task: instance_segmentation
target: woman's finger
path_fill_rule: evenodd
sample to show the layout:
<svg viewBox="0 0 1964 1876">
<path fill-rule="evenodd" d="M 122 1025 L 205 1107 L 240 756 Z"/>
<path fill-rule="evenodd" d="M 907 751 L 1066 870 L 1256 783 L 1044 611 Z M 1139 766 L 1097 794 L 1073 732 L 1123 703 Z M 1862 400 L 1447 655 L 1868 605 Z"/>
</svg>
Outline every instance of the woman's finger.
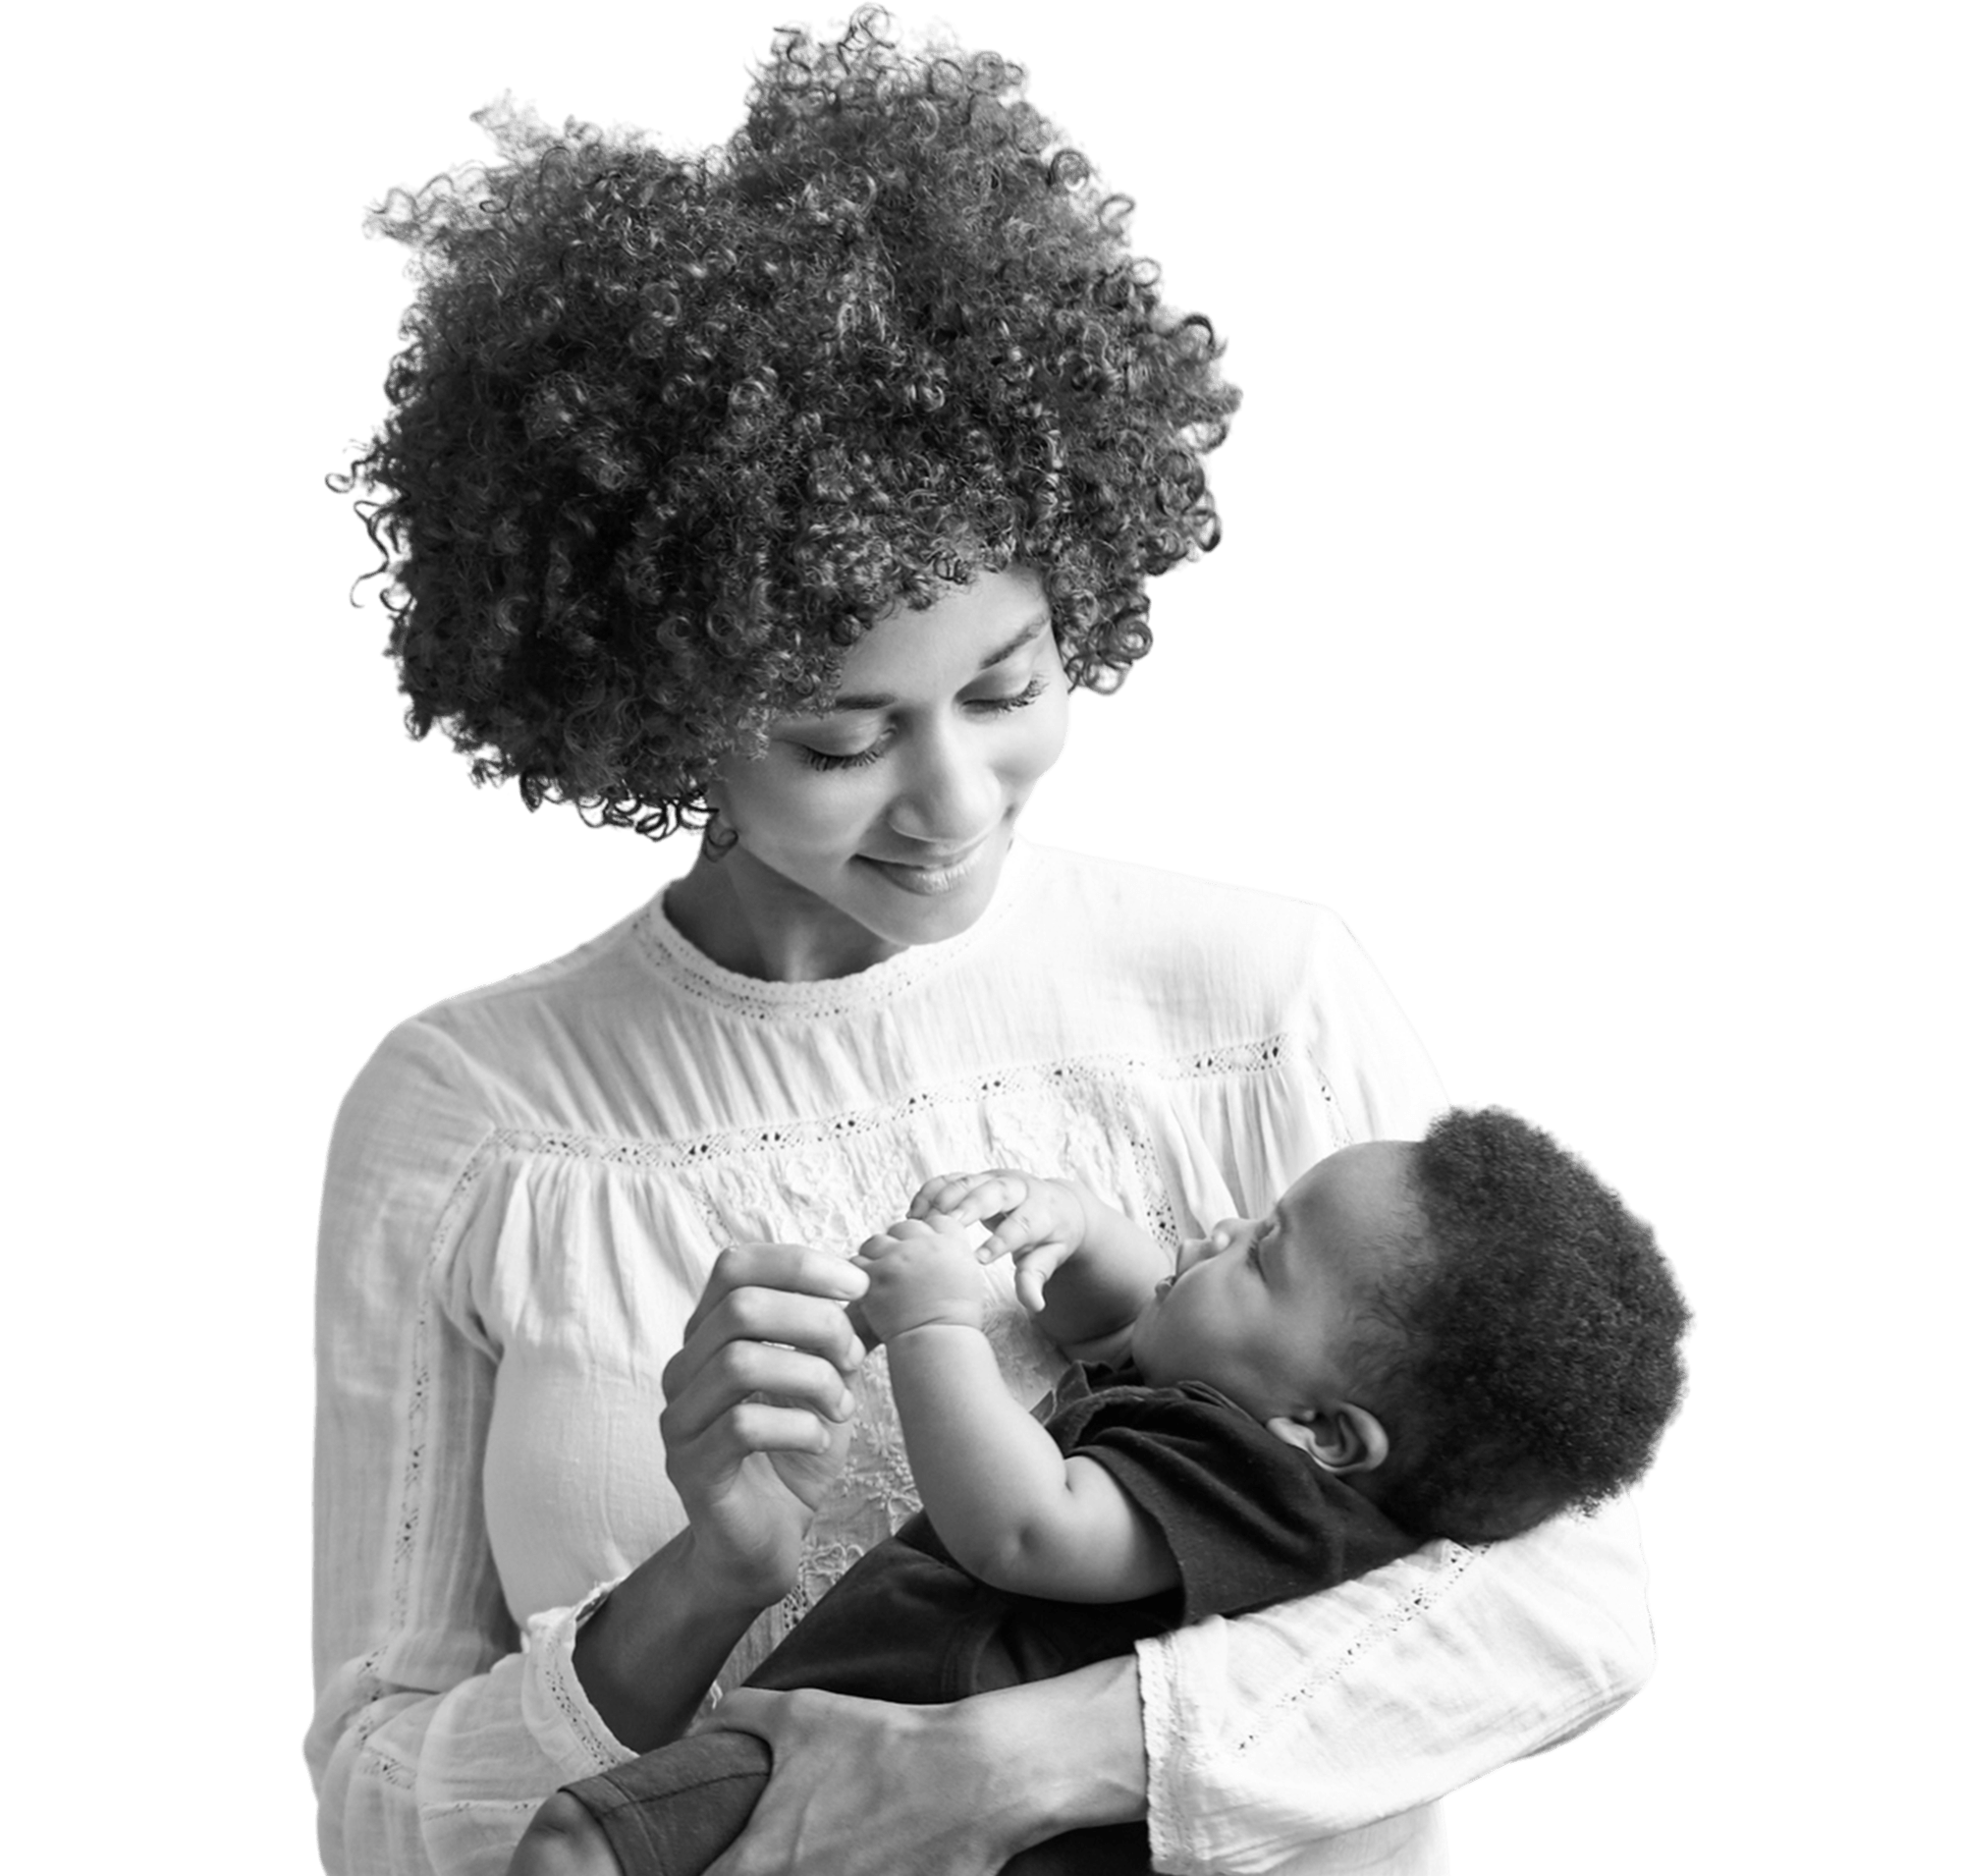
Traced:
<svg viewBox="0 0 1964 1876">
<path fill-rule="evenodd" d="M 660 1420 L 665 1444 L 671 1447 L 696 1438 L 716 1420 L 754 1396 L 765 1395 L 837 1423 L 850 1418 L 856 1403 L 838 1367 L 818 1355 L 760 1342 L 741 1341 L 724 1344 L 668 1389 L 667 1405 Z M 680 1354 L 664 1376 L 665 1386 L 677 1377 Z"/>
<path fill-rule="evenodd" d="M 978 1736 L 962 1704 L 918 1708 L 849 1698 L 808 1689 L 784 1692 L 739 1687 L 704 1720 L 704 1728 L 750 1733 L 771 1744 L 773 1774 L 741 1837 L 708 1870 L 705 1876 L 775 1876 L 793 1868 L 803 1876 L 895 1876 L 931 1870 L 938 1876 L 990 1876 L 1019 1846 L 1000 1834 L 1004 1808 L 990 1789 L 995 1760 L 988 1736 Z"/>
<path fill-rule="evenodd" d="M 800 1853 L 811 1860 L 804 1841 L 810 1832 L 812 1793 L 800 1789 L 810 1768 L 801 1762 L 800 1746 L 813 1743 L 814 1735 L 830 1743 L 830 1732 L 821 1732 L 823 1704 L 833 1697 L 806 1690 L 782 1691 L 739 1687 L 731 1691 L 699 1724 L 699 1730 L 746 1733 L 765 1741 L 771 1749 L 772 1775 L 764 1794 L 739 1838 L 709 1868 L 703 1876 L 773 1876 L 796 1866 L 793 1858 Z M 877 1787 L 880 1775 L 869 1767 L 862 1787 Z M 832 1788 L 832 1781 L 822 1781 L 819 1793 Z"/>
<path fill-rule="evenodd" d="M 826 1359 L 765 1342 L 730 1342 L 695 1369 L 684 1386 L 670 1390 L 664 1410 L 679 1438 L 688 1438 L 735 1405 L 755 1395 L 770 1395 L 796 1407 L 807 1407 L 829 1420 L 848 1420 L 852 1414 L 852 1383 Z"/>
<path fill-rule="evenodd" d="M 670 1462 L 702 1479 L 732 1472 L 752 1454 L 788 1453 L 824 1454 L 834 1439 L 834 1424 L 810 1410 L 766 1400 L 747 1400 L 736 1404 L 693 1436 L 667 1445 Z"/>
<path fill-rule="evenodd" d="M 671 1393 L 687 1384 L 695 1370 L 714 1357 L 719 1349 L 736 1342 L 777 1343 L 817 1356 L 844 1372 L 853 1372 L 863 1360 L 864 1352 L 839 1300 L 746 1287 L 724 1295 L 713 1308 L 699 1313 L 689 1326 L 665 1383 Z M 862 1290 L 867 1282 L 863 1272 L 854 1269 Z"/>
<path fill-rule="evenodd" d="M 865 1278 L 846 1258 L 795 1244 L 746 1243 L 734 1246 L 718 1256 L 683 1333 L 687 1335 L 733 1292 L 750 1289 L 848 1302 L 864 1294 Z"/>
</svg>

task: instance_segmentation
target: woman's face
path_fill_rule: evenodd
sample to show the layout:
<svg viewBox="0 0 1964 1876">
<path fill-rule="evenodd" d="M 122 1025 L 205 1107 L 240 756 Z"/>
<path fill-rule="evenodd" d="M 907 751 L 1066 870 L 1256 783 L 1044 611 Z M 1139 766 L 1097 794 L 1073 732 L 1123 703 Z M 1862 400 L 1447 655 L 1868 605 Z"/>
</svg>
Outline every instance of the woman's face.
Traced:
<svg viewBox="0 0 1964 1876">
<path fill-rule="evenodd" d="M 1040 582 L 1024 569 L 983 574 L 921 610 L 897 609 L 846 653 L 836 702 L 826 711 L 777 720 L 764 754 L 726 766 L 708 796 L 738 844 L 723 862 L 692 875 L 693 905 L 713 914 L 683 929 L 714 958 L 752 974 L 783 979 L 848 974 L 906 947 L 953 936 L 973 924 L 993 896 L 1019 811 L 1064 743 L 1067 688 Z"/>
</svg>

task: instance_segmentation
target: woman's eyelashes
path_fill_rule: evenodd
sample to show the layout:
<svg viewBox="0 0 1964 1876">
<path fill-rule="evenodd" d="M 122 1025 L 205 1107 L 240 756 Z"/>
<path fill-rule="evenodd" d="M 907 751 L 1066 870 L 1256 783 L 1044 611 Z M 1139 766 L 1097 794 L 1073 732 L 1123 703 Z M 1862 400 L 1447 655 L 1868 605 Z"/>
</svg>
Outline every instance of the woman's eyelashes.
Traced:
<svg viewBox="0 0 1964 1876">
<path fill-rule="evenodd" d="M 878 760 L 894 741 L 891 728 L 862 749 L 850 751 L 829 751 L 801 744 L 792 744 L 801 760 L 809 767 L 823 772 L 862 768 Z M 1000 716 L 1030 706 L 1047 690 L 1049 681 L 1040 675 L 1032 678 L 1020 690 L 1005 695 L 979 697 L 965 700 L 963 707 L 983 716 Z"/>
<path fill-rule="evenodd" d="M 802 745 L 793 745 L 801 760 L 811 768 L 826 771 L 860 768 L 877 761 L 891 739 L 885 736 L 858 752 L 833 753 Z"/>
<path fill-rule="evenodd" d="M 1050 678 L 1032 678 L 1019 691 L 1011 691 L 1008 697 L 969 697 L 967 706 L 988 715 L 1001 715 L 1012 709 L 1024 709 L 1051 688 Z"/>
<path fill-rule="evenodd" d="M 1032 677 L 1021 690 L 1007 695 L 982 697 L 970 700 L 967 706 L 984 714 L 1004 714 L 1026 707 L 1036 701 L 1048 690 L 1048 680 L 1040 675 Z"/>
</svg>

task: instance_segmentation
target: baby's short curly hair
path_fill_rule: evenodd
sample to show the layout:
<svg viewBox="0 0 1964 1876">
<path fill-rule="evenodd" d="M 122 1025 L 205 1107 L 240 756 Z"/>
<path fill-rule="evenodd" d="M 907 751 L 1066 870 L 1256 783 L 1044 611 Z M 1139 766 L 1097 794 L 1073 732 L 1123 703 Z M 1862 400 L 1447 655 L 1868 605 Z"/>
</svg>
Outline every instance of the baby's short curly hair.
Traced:
<svg viewBox="0 0 1964 1876">
<path fill-rule="evenodd" d="M 571 799 L 591 818 L 659 836 L 701 819 L 703 787 L 731 752 L 755 747 L 767 719 L 822 701 L 846 648 L 897 603 L 921 608 L 949 585 L 1019 562 L 1042 578 L 1070 680 L 1108 690 L 1148 647 L 1146 581 L 1218 538 L 1201 457 L 1222 441 L 1235 404 L 1209 321 L 1165 306 L 1154 267 L 1127 250 L 1128 200 L 1100 192 L 1090 167 L 1021 96 L 1023 72 L 991 54 L 900 51 L 870 8 L 833 44 L 786 30 L 753 84 L 746 123 L 723 148 L 685 157 L 573 122 L 558 135 L 506 105 L 481 113 L 503 160 L 388 196 L 373 225 L 416 250 L 420 284 L 386 384 L 393 411 L 346 478 L 373 492 L 361 511 L 386 562 L 392 641 L 414 735 L 441 723 L 482 780 L 516 778 L 526 803 Z"/>
<path fill-rule="evenodd" d="M 1501 1109 L 1452 1110 L 1415 1145 L 1409 1182 L 1425 1225 L 1413 1253 L 1361 1310 L 1359 1394 L 1387 1425 L 1392 1451 L 1378 1496 L 1385 1508 L 1415 1533 L 1480 1541 L 1514 1535 L 1563 1509 L 1592 1509 L 1644 1472 L 1680 1399 L 1684 1376 L 1679 1347 L 1690 1313 L 1651 1232 L 1583 1165 L 1545 1133 Z"/>
</svg>

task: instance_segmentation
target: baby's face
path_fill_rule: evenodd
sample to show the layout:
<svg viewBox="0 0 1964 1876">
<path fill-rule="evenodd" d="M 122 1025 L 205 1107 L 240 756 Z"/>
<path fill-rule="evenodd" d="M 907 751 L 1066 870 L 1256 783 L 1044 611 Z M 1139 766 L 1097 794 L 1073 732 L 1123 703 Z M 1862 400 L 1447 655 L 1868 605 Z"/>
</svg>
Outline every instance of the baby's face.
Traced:
<svg viewBox="0 0 1964 1876">
<path fill-rule="evenodd" d="M 1367 1293 L 1375 1276 L 1403 1255 L 1420 1220 L 1407 1184 L 1408 1142 L 1374 1142 L 1348 1147 L 1325 1159 L 1288 1189 L 1269 1218 L 1228 1221 L 1206 1239 L 1184 1244 L 1175 1274 L 1165 1282 L 1134 1323 L 1132 1357 L 1149 1385 L 1204 1381 L 1261 1421 L 1352 1399 L 1344 1373 L 1344 1351 L 1354 1299 Z"/>
</svg>

